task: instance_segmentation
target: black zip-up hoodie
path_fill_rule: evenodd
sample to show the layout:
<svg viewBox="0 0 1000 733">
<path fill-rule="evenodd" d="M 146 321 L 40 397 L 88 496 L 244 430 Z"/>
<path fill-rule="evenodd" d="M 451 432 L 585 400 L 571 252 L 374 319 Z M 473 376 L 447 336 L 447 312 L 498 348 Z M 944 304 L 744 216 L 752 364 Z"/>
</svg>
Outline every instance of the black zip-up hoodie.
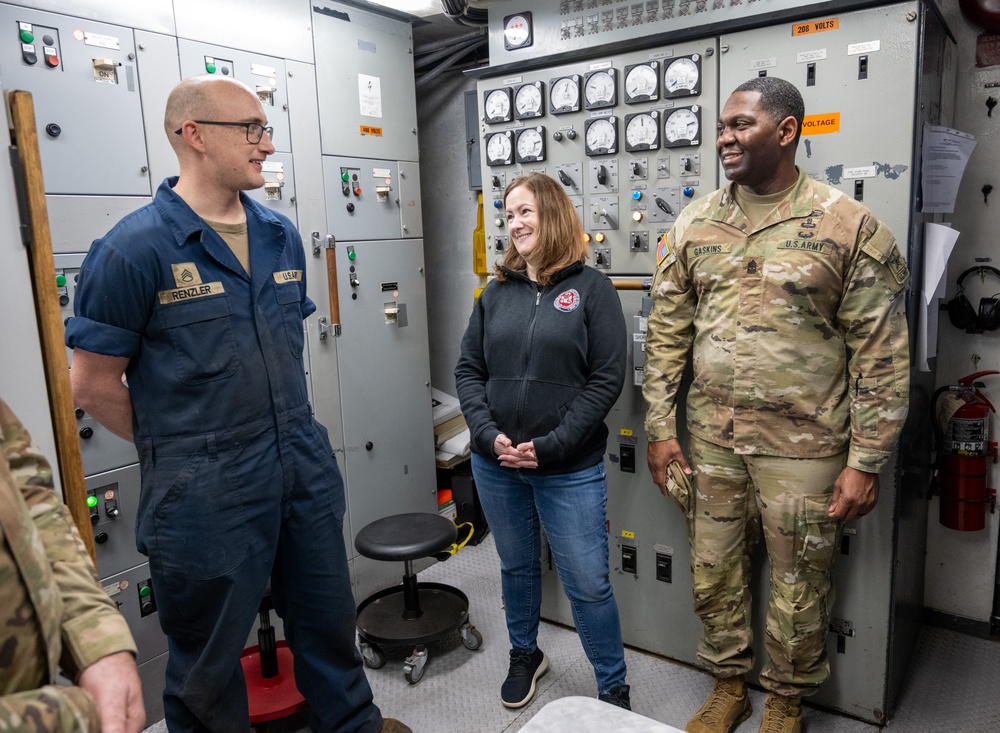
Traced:
<svg viewBox="0 0 1000 733">
<path fill-rule="evenodd" d="M 540 474 L 567 473 L 591 467 L 603 458 L 609 431 L 603 421 L 622 391 L 627 367 L 627 332 L 618 294 L 608 277 L 579 261 L 557 272 L 549 284 L 541 287 L 522 273 L 506 270 L 506 281 L 492 280 L 477 300 L 461 345 L 461 353 L 455 372 L 457 393 L 470 431 L 472 451 L 495 460 L 494 441 L 501 432 L 515 444 L 533 440 Z"/>
</svg>

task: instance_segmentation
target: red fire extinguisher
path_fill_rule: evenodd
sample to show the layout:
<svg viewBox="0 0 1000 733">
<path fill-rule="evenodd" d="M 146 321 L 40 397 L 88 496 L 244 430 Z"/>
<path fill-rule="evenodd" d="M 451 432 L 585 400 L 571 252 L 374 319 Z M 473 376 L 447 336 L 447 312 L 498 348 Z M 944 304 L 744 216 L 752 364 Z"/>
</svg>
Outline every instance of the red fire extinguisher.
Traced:
<svg viewBox="0 0 1000 733">
<path fill-rule="evenodd" d="M 985 376 L 1000 374 L 998 371 L 983 371 L 971 374 L 958 380 L 958 385 L 949 385 L 939 388 L 933 396 L 931 407 L 938 449 L 938 479 L 940 490 L 940 511 L 939 520 L 944 526 L 960 531 L 977 531 L 985 528 L 986 508 L 989 504 L 991 513 L 995 511 L 996 491 L 987 487 L 989 462 L 997 462 L 997 444 L 988 440 L 989 415 L 996 412 L 995 408 L 979 390 L 983 385 L 978 379 Z M 947 393 L 947 397 L 938 408 L 939 397 Z"/>
</svg>

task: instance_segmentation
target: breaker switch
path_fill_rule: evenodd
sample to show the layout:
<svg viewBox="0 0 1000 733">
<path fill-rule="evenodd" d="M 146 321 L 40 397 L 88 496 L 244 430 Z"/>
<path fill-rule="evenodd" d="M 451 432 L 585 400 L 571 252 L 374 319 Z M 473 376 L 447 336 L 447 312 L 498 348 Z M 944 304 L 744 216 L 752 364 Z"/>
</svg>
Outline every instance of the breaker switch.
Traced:
<svg viewBox="0 0 1000 733">
<path fill-rule="evenodd" d="M 672 556 L 668 554 L 656 552 L 656 580 L 669 583 L 672 583 Z"/>
<path fill-rule="evenodd" d="M 868 70 L 869 66 L 868 61 L 868 55 L 860 55 L 858 61 L 858 80 L 864 80 L 868 78 Z"/>
<path fill-rule="evenodd" d="M 598 166 L 597 173 L 597 180 L 600 185 L 603 186 L 607 185 L 608 172 L 607 168 L 602 164 Z"/>
<path fill-rule="evenodd" d="M 622 547 L 622 572 L 637 575 L 637 548 L 632 546 L 624 545 Z"/>
<path fill-rule="evenodd" d="M 621 444 L 619 447 L 620 466 L 621 472 L 636 473 L 635 452 L 635 446 L 628 444 Z"/>
<path fill-rule="evenodd" d="M 563 169 L 558 169 L 558 176 L 561 183 L 565 186 L 571 187 L 575 187 L 575 184 L 573 180 Z"/>
</svg>

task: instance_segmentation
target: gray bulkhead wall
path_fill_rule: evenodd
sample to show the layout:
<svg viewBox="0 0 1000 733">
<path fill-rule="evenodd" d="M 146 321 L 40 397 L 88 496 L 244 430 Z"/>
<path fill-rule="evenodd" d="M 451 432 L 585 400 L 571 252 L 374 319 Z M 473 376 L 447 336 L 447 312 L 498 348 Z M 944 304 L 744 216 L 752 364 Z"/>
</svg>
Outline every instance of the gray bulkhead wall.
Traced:
<svg viewBox="0 0 1000 733">
<path fill-rule="evenodd" d="M 148 202 L 162 178 L 176 173 L 176 161 L 161 124 L 167 93 L 183 76 L 206 72 L 229 74 L 255 88 L 275 129 L 275 152 L 265 169 L 266 188 L 248 193 L 256 200 L 289 216 L 300 230 L 306 250 L 308 289 L 319 310 L 304 323 L 310 394 L 318 419 L 326 426 L 345 477 L 348 496 L 345 537 L 357 597 L 396 582 L 401 568 L 354 557 L 353 536 L 365 523 L 391 512 L 436 510 L 420 189 L 410 29 L 408 23 L 328 1 L 151 0 L 141 4 L 121 0 L 39 1 L 27 5 L 0 3 L 0 21 L 12 31 L 0 46 L 0 85 L 33 92 L 58 274 L 65 276 L 63 316 L 71 316 L 76 274 L 88 246 L 124 215 Z M 162 718 L 161 689 L 166 646 L 153 609 L 136 592 L 149 577 L 145 559 L 134 551 L 134 513 L 140 491 L 134 449 L 82 414 L 79 426 L 88 490 L 99 498 L 94 527 L 102 582 L 118 602 L 138 641 L 148 720 Z M 330 315 L 325 248 L 326 235 L 336 236 L 344 337 L 322 336 L 319 318 Z M 355 216 L 345 214 L 341 190 L 329 191 L 323 171 L 336 156 L 336 163 L 367 174 L 363 194 L 354 195 Z M 356 73 L 384 79 L 384 124 L 364 119 Z M 25 318 L 23 342 L 30 344 L 19 389 L 38 393 L 40 371 L 27 360 L 41 348 L 29 338 L 35 326 Z M 37 64 L 24 59 L 17 22 L 38 29 Z M 336 54 L 350 61 L 351 75 L 331 80 L 336 61 L 317 69 L 317 48 L 325 63 Z M 10 288 L 4 294 L 24 302 L 7 312 L 30 313 L 30 293 Z M 55 66 L 43 62 L 42 45 L 52 36 L 59 60 Z M 379 241 L 366 240 L 364 218 L 380 222 Z M 367 130 L 365 159 L 355 163 L 361 126 Z M 321 119 L 339 114 L 349 127 L 331 130 Z M 348 274 L 356 266 L 361 284 L 352 288 Z M 341 416 L 344 400 L 354 401 L 353 413 Z M 344 242 L 337 230 L 346 228 L 356 240 Z M 368 396 L 364 411 L 357 406 L 358 394 Z M 113 505 L 121 511 L 117 517 L 104 511 Z M 359 259 L 347 258 L 350 245 Z"/>
<path fill-rule="evenodd" d="M 591 9 L 550 0 L 532 5 L 533 43 L 509 49 L 504 41 L 525 38 L 513 3 L 490 8 L 491 67 L 476 73 L 480 106 L 487 245 L 506 246 L 503 218 L 490 216 L 504 184 L 522 172 L 539 171 L 560 179 L 577 206 L 590 238 L 591 264 L 613 276 L 651 276 L 655 263 L 655 242 L 671 225 L 679 208 L 725 181 L 718 169 L 714 130 L 719 108 L 736 85 L 761 73 L 787 78 L 801 88 L 811 120 L 799 148 L 798 163 L 812 175 L 863 201 L 894 230 L 902 251 L 918 269 L 922 256 L 922 215 L 916 214 L 920 123 L 939 123 L 943 34 L 926 4 L 824 3 L 820 16 L 808 16 L 810 3 L 769 3 L 767 9 L 741 4 L 632 3 Z M 838 591 L 828 642 L 834 675 L 813 701 L 876 723 L 885 722 L 895 701 L 918 624 L 913 610 L 921 605 L 927 470 L 919 434 L 926 431 L 919 403 L 894 459 L 882 474 L 881 504 L 870 518 L 848 527 L 833 570 Z M 608 505 L 612 573 L 626 643 L 692 663 L 701 626 L 691 609 L 690 553 L 682 517 L 651 485 L 645 468 L 644 407 L 638 386 L 628 385 L 609 416 Z M 636 343 L 632 359 L 639 380 L 647 303 L 636 292 L 621 291 L 624 316 Z M 667 68 L 685 56 L 701 67 L 701 86 L 686 95 L 669 95 Z M 571 624 L 570 611 L 551 564 L 545 564 L 544 616 Z M 766 598 L 766 559 L 759 552 L 755 585 L 756 648 L 761 651 L 763 609 L 758 599 Z M 652 68 L 661 85 L 652 97 L 648 84 L 626 81 L 640 63 Z M 657 121 L 657 138 L 636 128 L 630 140 L 628 122 L 645 113 Z M 610 69 L 617 97 L 606 104 L 606 79 L 594 84 L 587 100 L 587 81 Z M 518 93 L 527 86 L 541 87 L 544 102 L 538 111 L 529 94 L 518 115 Z M 924 403 L 927 380 L 914 375 L 914 402 Z M 888 107 L 899 124 L 881 124 L 871 111 Z M 617 143 L 609 145 L 604 119 L 617 129 Z M 510 21 L 517 31 L 505 38 L 504 25 Z M 700 121 L 700 135 L 684 137 Z M 666 122 L 680 111 L 679 125 Z"/>
</svg>

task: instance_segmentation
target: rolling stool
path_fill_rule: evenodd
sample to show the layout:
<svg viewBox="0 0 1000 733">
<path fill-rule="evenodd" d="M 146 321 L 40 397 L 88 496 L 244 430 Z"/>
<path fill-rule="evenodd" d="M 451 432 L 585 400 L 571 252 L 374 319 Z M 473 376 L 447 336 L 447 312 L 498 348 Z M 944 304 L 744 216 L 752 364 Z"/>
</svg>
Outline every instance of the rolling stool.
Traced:
<svg viewBox="0 0 1000 733">
<path fill-rule="evenodd" d="M 258 633 L 259 645 L 246 648 L 240 655 L 246 683 L 250 722 L 254 724 L 272 721 L 287 717 L 305 708 L 305 701 L 298 689 L 294 679 L 292 654 L 285 640 L 275 641 L 275 631 L 270 622 L 269 612 L 274 608 L 268 583 L 259 608 L 260 626 Z"/>
<path fill-rule="evenodd" d="M 456 549 L 457 528 L 450 519 L 433 513 L 406 513 L 383 518 L 366 525 L 355 538 L 355 547 L 362 556 L 379 560 L 403 560 L 405 568 L 402 584 L 376 592 L 363 601 L 357 608 L 357 626 L 363 660 L 367 667 L 378 669 L 385 665 L 386 657 L 380 645 L 416 646 L 404 662 L 404 674 L 409 684 L 415 684 L 422 679 L 428 655 L 426 644 L 456 630 L 460 632 L 463 644 L 470 650 L 477 650 L 482 644 L 482 636 L 468 620 L 468 600 L 465 594 L 452 586 L 430 582 L 417 582 L 413 567 L 413 560 L 431 556 L 446 560 Z"/>
</svg>

